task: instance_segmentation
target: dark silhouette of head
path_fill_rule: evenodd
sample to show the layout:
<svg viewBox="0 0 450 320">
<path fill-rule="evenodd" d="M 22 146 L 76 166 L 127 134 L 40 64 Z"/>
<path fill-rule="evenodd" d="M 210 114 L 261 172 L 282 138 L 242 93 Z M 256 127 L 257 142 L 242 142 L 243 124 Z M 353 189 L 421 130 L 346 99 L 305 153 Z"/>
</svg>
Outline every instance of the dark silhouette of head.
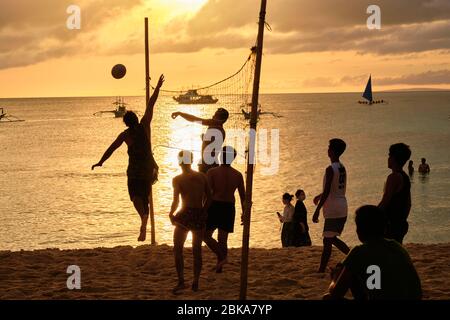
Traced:
<svg viewBox="0 0 450 320">
<path fill-rule="evenodd" d="M 413 166 L 413 161 L 411 160 L 410 159 L 409 164 L 410 167 Z"/>
<path fill-rule="evenodd" d="M 221 157 L 221 163 L 224 165 L 231 165 L 231 164 L 235 159 L 237 155 L 237 152 L 233 147 L 229 146 L 225 146 L 222 148 Z"/>
<path fill-rule="evenodd" d="M 185 150 L 183 150 L 178 153 L 178 162 L 181 168 L 184 169 L 191 168 L 192 162 L 193 164 L 193 156 L 192 152 Z"/>
<path fill-rule="evenodd" d="M 423 164 L 427 163 L 426 162 L 426 159 L 425 158 L 421 158 L 422 165 Z"/>
<path fill-rule="evenodd" d="M 376 206 L 372 205 L 364 205 L 356 210 L 355 215 L 355 221 L 357 230 L 357 234 L 360 241 L 363 242 L 370 240 L 382 238 L 384 237 L 386 225 L 386 219 L 384 211 Z"/>
<path fill-rule="evenodd" d="M 329 141 L 329 146 L 328 153 L 330 157 L 333 156 L 339 158 L 344 152 L 346 148 L 346 144 L 342 139 L 334 138 Z"/>
<path fill-rule="evenodd" d="M 135 127 L 139 124 L 139 120 L 137 116 L 134 112 L 130 111 L 127 111 L 123 117 L 123 120 L 126 126 L 130 128 L 134 128 Z"/>
<path fill-rule="evenodd" d="M 229 116 L 229 113 L 226 109 L 222 108 L 218 108 L 213 117 L 213 119 L 218 120 L 225 122 L 226 122 Z"/>
<path fill-rule="evenodd" d="M 302 201 L 304 201 L 306 198 L 305 192 L 301 189 L 298 189 L 295 194 L 296 198 Z"/>
<path fill-rule="evenodd" d="M 409 146 L 403 143 L 398 143 L 390 146 L 389 150 L 389 154 L 388 167 L 392 169 L 396 165 L 401 168 L 405 165 L 405 163 L 409 160 L 411 155 L 411 151 Z"/>
<path fill-rule="evenodd" d="M 284 193 L 282 197 L 282 200 L 284 204 L 287 204 L 291 202 L 294 196 L 288 193 Z"/>
</svg>

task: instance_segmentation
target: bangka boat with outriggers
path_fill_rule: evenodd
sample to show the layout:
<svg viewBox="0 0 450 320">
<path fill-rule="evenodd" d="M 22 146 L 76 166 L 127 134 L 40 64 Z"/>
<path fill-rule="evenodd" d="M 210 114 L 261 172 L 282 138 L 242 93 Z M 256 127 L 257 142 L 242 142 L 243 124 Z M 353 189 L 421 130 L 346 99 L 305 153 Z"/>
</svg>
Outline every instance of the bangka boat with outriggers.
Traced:
<svg viewBox="0 0 450 320">
<path fill-rule="evenodd" d="M 178 96 L 175 96 L 172 98 L 180 104 L 214 104 L 218 102 L 218 99 L 213 97 L 212 95 L 202 95 L 198 94 L 197 90 L 189 90 L 184 94 L 182 94 Z"/>
<path fill-rule="evenodd" d="M 5 108 L 0 108 L 0 123 L 13 122 L 21 122 L 26 121 L 21 119 L 20 119 L 12 115 L 7 114 L 4 109 Z"/>
<path fill-rule="evenodd" d="M 370 105 L 375 104 L 385 104 L 388 102 L 387 101 L 382 99 L 380 100 L 374 100 L 373 97 L 372 92 L 372 88 L 371 75 L 370 75 L 364 92 L 362 96 L 362 97 L 366 99 L 367 100 L 358 101 L 359 104 L 366 104 Z"/>
<path fill-rule="evenodd" d="M 99 111 L 93 114 L 96 116 L 101 115 L 105 113 L 113 113 L 115 118 L 119 118 L 123 117 L 128 110 L 126 108 L 127 103 L 124 103 L 124 99 L 120 97 L 117 97 L 115 102 L 113 102 L 113 105 L 115 105 L 115 110 Z"/>
</svg>

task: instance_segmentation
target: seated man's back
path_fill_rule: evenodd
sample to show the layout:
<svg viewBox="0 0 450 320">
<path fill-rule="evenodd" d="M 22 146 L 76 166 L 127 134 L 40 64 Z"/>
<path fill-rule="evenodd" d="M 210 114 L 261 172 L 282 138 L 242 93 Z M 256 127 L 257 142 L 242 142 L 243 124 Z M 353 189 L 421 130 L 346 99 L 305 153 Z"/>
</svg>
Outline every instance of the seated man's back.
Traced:
<svg viewBox="0 0 450 320">
<path fill-rule="evenodd" d="M 386 300 L 395 299 L 399 300 L 408 299 L 420 299 L 422 294 L 420 280 L 407 251 L 396 241 L 381 238 L 366 242 L 361 245 L 355 247 L 348 255 L 343 263 L 345 267 L 349 269 L 356 283 L 360 283 L 360 288 L 364 290 L 370 300 Z M 379 267 L 380 275 L 380 288 L 369 289 L 367 284 L 372 282 L 369 278 L 376 274 L 368 267 L 375 266 Z"/>
</svg>

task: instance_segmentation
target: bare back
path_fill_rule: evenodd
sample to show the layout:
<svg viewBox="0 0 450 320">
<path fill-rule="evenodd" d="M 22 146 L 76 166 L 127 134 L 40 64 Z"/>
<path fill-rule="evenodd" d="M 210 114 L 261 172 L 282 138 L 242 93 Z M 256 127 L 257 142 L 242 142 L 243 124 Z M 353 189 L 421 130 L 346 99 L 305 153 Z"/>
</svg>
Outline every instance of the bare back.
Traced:
<svg viewBox="0 0 450 320">
<path fill-rule="evenodd" d="M 212 199 L 217 201 L 230 202 L 235 203 L 235 198 L 234 193 L 241 185 L 243 189 L 244 182 L 242 174 L 238 171 L 230 166 L 222 165 L 221 166 L 208 170 L 207 174 L 210 187 L 212 190 Z"/>
<path fill-rule="evenodd" d="M 174 178 L 174 184 L 178 189 L 180 193 L 182 201 L 182 208 L 203 208 L 203 207 L 207 194 L 208 183 L 205 175 L 201 173 L 194 171 L 189 171 L 191 172 L 186 172 Z"/>
</svg>

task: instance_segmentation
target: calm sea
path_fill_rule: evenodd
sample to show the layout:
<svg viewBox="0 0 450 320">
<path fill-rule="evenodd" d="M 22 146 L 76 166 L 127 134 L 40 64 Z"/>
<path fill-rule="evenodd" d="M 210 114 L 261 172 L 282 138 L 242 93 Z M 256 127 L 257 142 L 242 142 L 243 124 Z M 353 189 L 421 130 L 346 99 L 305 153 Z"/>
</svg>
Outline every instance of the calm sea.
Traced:
<svg viewBox="0 0 450 320">
<path fill-rule="evenodd" d="M 307 195 L 306 204 L 310 220 L 314 209 L 312 198 L 321 191 L 324 170 L 328 164 L 327 147 L 329 138 L 340 137 L 347 141 L 348 147 L 342 158 L 348 173 L 347 191 L 350 216 L 342 238 L 353 245 L 357 243 L 353 219 L 355 209 L 364 204 L 378 204 L 381 198 L 385 180 L 388 174 L 387 155 L 390 144 L 403 141 L 411 146 L 414 163 L 417 170 L 421 157 L 426 157 L 431 167 L 431 175 L 422 178 L 417 172 L 412 179 L 412 210 L 410 216 L 410 230 L 405 241 L 419 243 L 450 242 L 450 92 L 410 92 L 406 93 L 382 93 L 378 97 L 388 100 L 390 104 L 369 106 L 356 104 L 360 94 L 301 94 L 261 95 L 262 111 L 276 113 L 278 117 L 268 114 L 261 115 L 258 129 L 279 129 L 279 161 L 274 166 L 279 168 L 271 175 L 265 175 L 263 171 L 269 165 L 257 163 L 254 184 L 254 200 L 251 233 L 251 247 L 280 248 L 280 225 L 274 212 L 282 210 L 281 195 L 285 192 L 293 193 L 299 188 L 305 189 Z M 36 249 L 53 247 L 62 248 L 88 248 L 104 246 L 137 245 L 139 219 L 128 197 L 125 174 L 127 163 L 126 145 L 122 146 L 101 168 L 91 171 L 90 167 L 99 160 L 104 151 L 124 128 L 122 121 L 109 116 L 93 117 L 95 111 L 112 109 L 113 97 L 93 98 L 0 99 L 0 107 L 5 107 L 9 113 L 27 121 L 0 124 L 0 250 Z M 180 172 L 175 159 L 180 148 L 199 150 L 202 127 L 179 119 L 172 120 L 169 114 L 178 110 L 195 113 L 200 116 L 210 116 L 218 106 L 213 105 L 200 107 L 176 105 L 171 97 L 160 97 L 153 123 L 153 146 L 156 159 L 160 166 L 160 178 L 154 189 L 156 217 L 157 242 L 171 244 L 173 228 L 168 218 L 172 196 L 171 179 Z M 227 124 L 228 130 L 247 127 L 237 108 Z M 144 97 L 127 97 L 128 108 L 142 113 L 144 109 Z M 314 244 L 321 244 L 322 218 L 319 224 L 310 223 L 310 231 Z M 235 232 L 229 239 L 231 246 L 241 246 L 242 229 L 237 218 Z M 244 173 L 243 156 L 236 166 Z"/>
</svg>

